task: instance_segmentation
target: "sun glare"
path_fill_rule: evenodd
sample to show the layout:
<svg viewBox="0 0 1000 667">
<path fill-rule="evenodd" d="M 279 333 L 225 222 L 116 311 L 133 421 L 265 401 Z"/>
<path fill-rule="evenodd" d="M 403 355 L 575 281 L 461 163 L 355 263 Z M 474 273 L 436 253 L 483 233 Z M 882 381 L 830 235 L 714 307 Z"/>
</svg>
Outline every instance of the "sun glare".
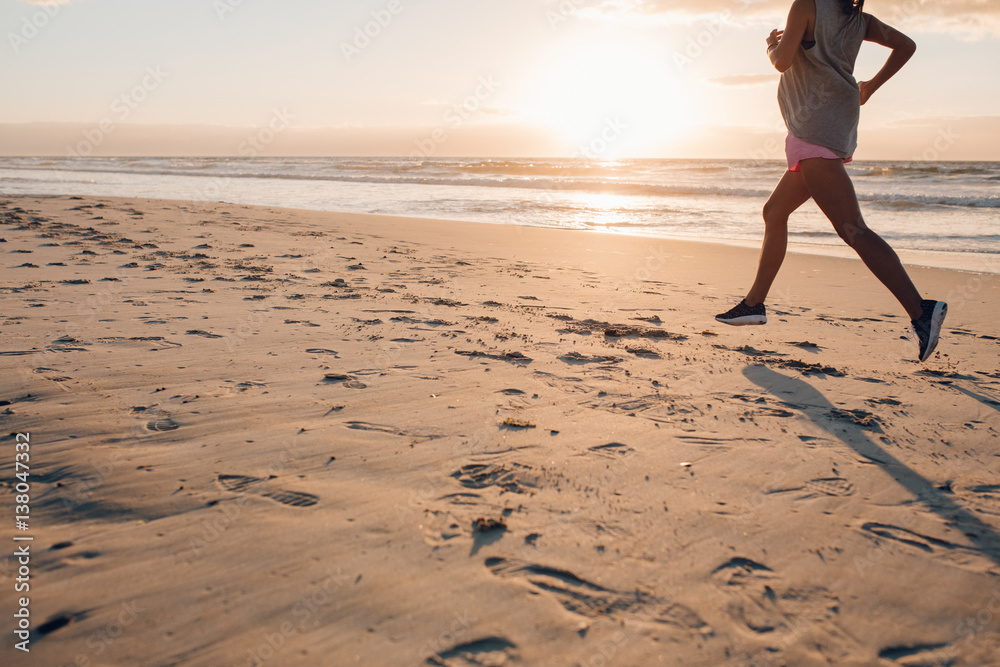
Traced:
<svg viewBox="0 0 1000 667">
<path fill-rule="evenodd" d="M 580 154 L 588 157 L 611 158 L 641 154 L 668 143 L 671 138 L 683 134 L 690 122 L 685 101 L 672 71 L 672 63 L 652 48 L 619 40 L 590 40 L 564 46 L 550 56 L 548 62 L 539 64 L 538 90 L 529 106 L 533 117 L 557 130 Z"/>
</svg>

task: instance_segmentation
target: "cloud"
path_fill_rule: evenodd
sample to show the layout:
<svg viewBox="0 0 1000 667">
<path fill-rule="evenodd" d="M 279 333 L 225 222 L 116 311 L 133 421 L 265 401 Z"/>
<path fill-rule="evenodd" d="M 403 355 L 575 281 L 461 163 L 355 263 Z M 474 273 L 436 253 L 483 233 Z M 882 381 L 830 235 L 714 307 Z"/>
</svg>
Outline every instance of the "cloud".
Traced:
<svg viewBox="0 0 1000 667">
<path fill-rule="evenodd" d="M 995 0 L 881 0 L 867 4 L 866 10 L 888 23 L 902 27 L 912 27 L 923 31 L 942 32 L 956 32 L 963 36 L 982 37 L 988 34 L 1000 35 L 1000 3 Z M 734 21 L 755 20 L 769 20 L 781 23 L 791 4 L 791 0 L 571 0 L 580 11 L 618 17 L 624 14 L 667 17 L 680 22 L 703 16 L 729 14 Z"/>
<path fill-rule="evenodd" d="M 734 87 L 742 87 L 776 83 L 778 76 L 777 74 L 738 74 L 709 79 L 708 83 L 719 86 Z"/>
<path fill-rule="evenodd" d="M 483 115 L 496 116 L 517 116 L 518 112 L 512 109 L 496 107 L 483 107 L 479 110 Z"/>
</svg>

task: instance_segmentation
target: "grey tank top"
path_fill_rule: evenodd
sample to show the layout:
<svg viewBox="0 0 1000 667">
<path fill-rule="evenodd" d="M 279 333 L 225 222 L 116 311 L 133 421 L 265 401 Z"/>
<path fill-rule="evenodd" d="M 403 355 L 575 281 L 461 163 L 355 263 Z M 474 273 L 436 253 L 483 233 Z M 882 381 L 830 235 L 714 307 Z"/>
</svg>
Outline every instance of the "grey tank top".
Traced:
<svg viewBox="0 0 1000 667">
<path fill-rule="evenodd" d="M 867 30 L 866 21 L 860 11 L 849 15 L 844 13 L 838 0 L 816 0 L 815 44 L 810 48 L 801 47 L 790 68 L 782 74 L 778 89 L 779 108 L 788 131 L 804 141 L 828 148 L 842 158 L 852 157 L 857 145 L 857 136 L 860 113 L 860 91 L 853 74 L 854 66 Z"/>
</svg>

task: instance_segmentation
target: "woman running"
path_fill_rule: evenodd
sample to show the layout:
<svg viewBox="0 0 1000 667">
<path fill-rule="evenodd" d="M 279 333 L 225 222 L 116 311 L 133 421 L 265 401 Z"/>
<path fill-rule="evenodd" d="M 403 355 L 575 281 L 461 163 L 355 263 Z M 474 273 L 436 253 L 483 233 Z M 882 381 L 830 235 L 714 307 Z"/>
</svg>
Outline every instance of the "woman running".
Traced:
<svg viewBox="0 0 1000 667">
<path fill-rule="evenodd" d="M 784 31 L 773 30 L 767 38 L 767 52 L 774 67 L 782 73 L 778 90 L 779 107 L 787 128 L 786 153 L 788 167 L 764 207 L 765 232 L 756 279 L 746 297 L 734 309 L 715 317 L 720 322 L 733 325 L 766 324 L 765 300 L 786 253 L 788 217 L 811 197 L 831 222 L 840 237 L 854 249 L 872 273 L 889 289 L 909 315 L 919 346 L 918 360 L 925 361 L 934 351 L 947 310 L 947 303 L 922 299 L 892 248 L 865 224 L 853 185 L 843 164 L 851 161 L 856 145 L 861 106 L 910 59 L 916 48 L 912 39 L 863 11 L 864 0 L 793 0 Z M 852 73 L 863 41 L 871 41 L 892 49 L 886 63 L 870 81 L 857 82 Z"/>
</svg>

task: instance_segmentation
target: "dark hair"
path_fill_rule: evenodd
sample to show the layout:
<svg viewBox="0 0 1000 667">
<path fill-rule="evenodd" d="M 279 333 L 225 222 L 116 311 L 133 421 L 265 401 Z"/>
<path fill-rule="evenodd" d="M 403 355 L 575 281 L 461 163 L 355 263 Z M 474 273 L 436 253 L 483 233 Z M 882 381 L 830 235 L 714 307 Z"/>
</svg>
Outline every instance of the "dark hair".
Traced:
<svg viewBox="0 0 1000 667">
<path fill-rule="evenodd" d="M 839 0 L 845 14 L 851 14 L 863 12 L 863 7 L 865 0 Z"/>
</svg>

